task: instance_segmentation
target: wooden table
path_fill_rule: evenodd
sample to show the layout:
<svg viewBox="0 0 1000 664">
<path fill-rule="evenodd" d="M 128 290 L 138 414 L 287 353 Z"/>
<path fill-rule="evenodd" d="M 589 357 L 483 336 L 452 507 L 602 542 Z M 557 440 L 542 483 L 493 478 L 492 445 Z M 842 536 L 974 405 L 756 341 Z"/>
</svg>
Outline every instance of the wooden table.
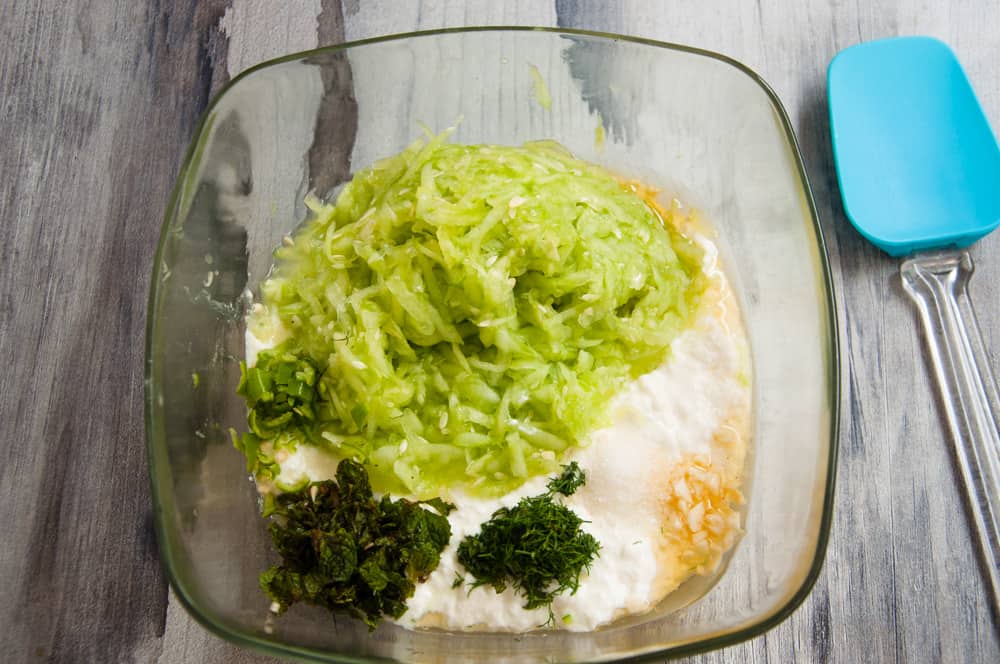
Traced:
<svg viewBox="0 0 1000 664">
<path fill-rule="evenodd" d="M 152 528 L 142 421 L 142 364 L 145 309 L 151 260 L 167 195 L 199 115 L 220 85 L 249 65 L 286 52 L 381 34 L 464 24 L 528 24 L 597 29 L 695 45 L 729 54 L 758 71 L 777 91 L 796 127 L 826 235 L 837 292 L 843 354 L 842 430 L 835 521 L 823 573 L 805 604 L 766 636 L 697 659 L 704 661 L 905 661 L 1000 662 L 1000 629 L 990 613 L 955 477 L 941 405 L 935 397 L 916 317 L 898 285 L 897 264 L 861 240 L 842 213 L 829 146 L 824 80 L 826 64 L 838 50 L 861 41 L 899 34 L 931 34 L 950 42 L 965 65 L 993 126 L 1000 129 L 1000 5 L 995 1 L 830 3 L 823 0 L 748 3 L 676 2 L 543 2 L 356 0 L 169 0 L 45 1 L 3 2 L 0 8 L 0 169 L 0 652 L 4 661 L 121 662 L 262 662 L 268 659 L 233 647 L 202 630 L 171 597 L 159 564 Z M 972 286 L 995 372 L 1000 365 L 1000 233 L 972 250 L 979 269 Z"/>
</svg>

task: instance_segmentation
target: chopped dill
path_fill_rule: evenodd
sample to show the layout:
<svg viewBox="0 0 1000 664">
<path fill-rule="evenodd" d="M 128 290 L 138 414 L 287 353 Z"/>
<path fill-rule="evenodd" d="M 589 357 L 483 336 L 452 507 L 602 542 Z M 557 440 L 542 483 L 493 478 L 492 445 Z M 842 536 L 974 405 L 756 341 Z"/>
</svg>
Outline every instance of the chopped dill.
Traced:
<svg viewBox="0 0 1000 664">
<path fill-rule="evenodd" d="M 553 499 L 557 494 L 570 495 L 585 482 L 585 472 L 574 462 L 564 467 L 562 474 L 548 483 L 549 491 L 542 495 L 524 498 L 513 507 L 496 510 L 477 535 L 465 537 L 458 547 L 458 560 L 475 578 L 473 588 L 489 584 L 498 594 L 511 585 L 525 598 L 524 608 L 528 610 L 544 607 L 549 610 L 548 624 L 555 621 L 550 606 L 556 596 L 568 591 L 571 595 L 578 589 L 581 572 L 589 569 L 601 546 L 593 536 L 581 530 L 583 520 L 567 506 Z"/>
<path fill-rule="evenodd" d="M 568 497 L 572 495 L 575 491 L 585 483 L 586 479 L 586 474 L 576 461 L 572 461 L 569 465 L 563 466 L 563 470 L 559 477 L 554 478 L 547 483 L 547 487 L 550 495 L 558 493 Z"/>
</svg>

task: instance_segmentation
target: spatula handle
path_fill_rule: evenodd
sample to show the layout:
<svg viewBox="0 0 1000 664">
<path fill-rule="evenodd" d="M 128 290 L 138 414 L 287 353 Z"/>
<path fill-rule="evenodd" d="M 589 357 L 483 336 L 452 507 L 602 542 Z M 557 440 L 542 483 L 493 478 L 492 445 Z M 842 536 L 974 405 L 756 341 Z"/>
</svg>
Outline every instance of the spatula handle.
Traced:
<svg viewBox="0 0 1000 664">
<path fill-rule="evenodd" d="M 972 520 L 981 542 L 986 571 L 996 615 L 1000 616 L 1000 432 L 997 419 L 1000 412 L 997 384 L 990 365 L 967 287 L 974 270 L 972 257 L 965 250 L 919 256 L 904 262 L 900 269 L 903 285 L 918 307 L 925 329 L 932 361 L 942 394 L 943 402 L 954 441 L 957 460 L 967 491 Z"/>
</svg>

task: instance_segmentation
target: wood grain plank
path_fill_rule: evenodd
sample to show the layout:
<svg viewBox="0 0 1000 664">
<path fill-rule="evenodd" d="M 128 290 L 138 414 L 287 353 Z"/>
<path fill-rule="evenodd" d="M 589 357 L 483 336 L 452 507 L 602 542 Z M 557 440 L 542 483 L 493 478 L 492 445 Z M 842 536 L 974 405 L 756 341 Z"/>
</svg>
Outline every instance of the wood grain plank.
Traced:
<svg viewBox="0 0 1000 664">
<path fill-rule="evenodd" d="M 149 661 L 158 652 L 166 607 L 166 590 L 152 535 L 142 416 L 143 324 L 149 269 L 169 188 L 191 129 L 225 65 L 212 32 L 223 7 L 221 2 L 173 2 L 169 9 L 132 2 L 82 3 L 3 3 L 4 36 L 0 73 L 6 135 L 0 153 L 0 220 L 0 279 L 5 291 L 0 327 L 0 354 L 6 366 L 0 381 L 0 439 L 0 522 L 4 531 L 0 555 L 0 626 L 0 648 L 7 662 L 42 658 L 58 661 Z"/>
<path fill-rule="evenodd" d="M 930 32 L 952 42 L 976 83 L 990 119 L 1000 127 L 1000 86 L 996 85 L 995 64 L 1000 42 L 985 26 L 996 25 L 996 9 L 987 2 L 964 4 L 958 12 L 911 3 L 827 6 L 819 1 L 794 5 L 770 1 L 724 9 L 695 2 L 672 3 L 669 12 L 654 4 L 628 2 L 615 5 L 557 0 L 553 17 L 519 6 L 511 17 L 477 3 L 428 2 L 404 4 L 345 2 L 345 35 L 350 39 L 449 25 L 502 23 L 557 25 L 621 32 L 715 49 L 742 60 L 763 74 L 780 95 L 795 122 L 835 271 L 844 358 L 843 440 L 836 519 L 825 571 L 804 606 L 779 628 L 748 643 L 695 659 L 706 661 L 869 661 L 904 660 L 990 661 L 998 646 L 974 569 L 975 561 L 950 463 L 949 453 L 913 313 L 899 291 L 896 264 L 860 240 L 847 223 L 840 205 L 828 140 L 823 76 L 826 64 L 837 51 L 858 41 L 896 34 Z M 974 296 L 989 304 L 996 301 L 998 242 L 991 237 L 975 249 L 980 272 L 973 286 Z M 995 306 L 979 309 L 988 343 L 996 358 L 1000 329 Z"/>
<path fill-rule="evenodd" d="M 803 607 L 775 631 L 697 661 L 1000 661 L 1000 637 L 988 611 L 938 402 L 914 312 L 898 288 L 897 264 L 861 241 L 841 210 L 828 141 L 824 76 L 826 64 L 837 51 L 859 41 L 897 34 L 931 33 L 951 43 L 963 62 L 994 127 L 1000 127 L 1000 6 L 988 0 L 952 4 L 912 1 L 707 3 L 683 0 L 666 5 L 629 0 L 615 4 L 566 0 L 535 2 L 342 0 L 290 2 L 271 12 L 277 26 L 315 25 L 315 34 L 276 28 L 241 43 L 238 57 L 219 27 L 227 1 L 49 2 L 0 5 L 0 112 L 7 130 L 0 152 L 0 256 L 0 355 L 7 364 L 0 378 L 0 517 L 0 585 L 6 593 L 0 607 L 0 649 L 8 661 L 272 662 L 223 642 L 199 627 L 167 593 L 151 535 L 141 412 L 142 337 L 148 270 L 167 194 L 192 129 L 210 94 L 235 71 L 284 51 L 387 33 L 468 24 L 558 25 L 625 33 L 719 50 L 750 65 L 774 87 L 795 123 L 833 263 L 842 328 L 844 406 L 835 524 L 823 575 Z M 973 248 L 978 271 L 971 287 L 995 371 L 1000 366 L 1000 239 L 996 234 Z M 248 38 L 254 23 L 226 29 Z"/>
<path fill-rule="evenodd" d="M 356 40 L 381 35 L 450 27 L 504 25 L 528 25 L 549 26 L 555 24 L 555 10 L 551 2 L 539 2 L 532 0 L 516 0 L 512 2 L 494 2 L 490 0 L 471 0 L 467 2 L 452 0 L 438 0 L 404 3 L 398 3 L 391 0 L 369 0 L 359 1 L 345 0 L 345 35 L 348 40 Z"/>
</svg>

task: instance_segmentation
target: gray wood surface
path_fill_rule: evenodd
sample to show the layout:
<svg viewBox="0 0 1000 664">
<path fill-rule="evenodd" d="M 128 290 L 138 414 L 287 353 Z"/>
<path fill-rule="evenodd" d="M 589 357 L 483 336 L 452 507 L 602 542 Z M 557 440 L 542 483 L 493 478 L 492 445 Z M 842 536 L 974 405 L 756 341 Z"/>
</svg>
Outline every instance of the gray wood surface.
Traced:
<svg viewBox="0 0 1000 664">
<path fill-rule="evenodd" d="M 193 622 L 170 595 L 161 572 L 152 531 L 142 423 L 142 363 L 145 307 L 152 257 L 168 192 L 199 114 L 219 85 L 246 67 L 280 53 L 392 32 L 472 24 L 537 24 L 605 30 L 694 45 L 728 54 L 760 72 L 782 99 L 798 133 L 831 255 L 842 327 L 843 410 L 835 521 L 823 573 L 805 604 L 776 629 L 754 640 L 697 658 L 701 661 L 1000 662 L 1000 624 L 991 617 L 966 522 L 943 423 L 913 311 L 900 293 L 896 263 L 864 243 L 848 224 L 840 206 L 829 145 L 825 103 L 825 67 L 836 51 L 860 41 L 899 34 L 931 34 L 950 42 L 966 67 L 992 125 L 1000 130 L 1000 6 L 993 0 L 940 3 L 895 1 L 851 2 L 759 0 L 755 3 L 672 2 L 496 1 L 309 0 L 274 3 L 263 0 L 60 1 L 0 3 L 0 357 L 0 660 L 9 661 L 112 662 L 270 662 L 221 641 Z M 977 272 L 972 288 L 995 372 L 1000 365 L 1000 233 L 974 247 Z"/>
</svg>

